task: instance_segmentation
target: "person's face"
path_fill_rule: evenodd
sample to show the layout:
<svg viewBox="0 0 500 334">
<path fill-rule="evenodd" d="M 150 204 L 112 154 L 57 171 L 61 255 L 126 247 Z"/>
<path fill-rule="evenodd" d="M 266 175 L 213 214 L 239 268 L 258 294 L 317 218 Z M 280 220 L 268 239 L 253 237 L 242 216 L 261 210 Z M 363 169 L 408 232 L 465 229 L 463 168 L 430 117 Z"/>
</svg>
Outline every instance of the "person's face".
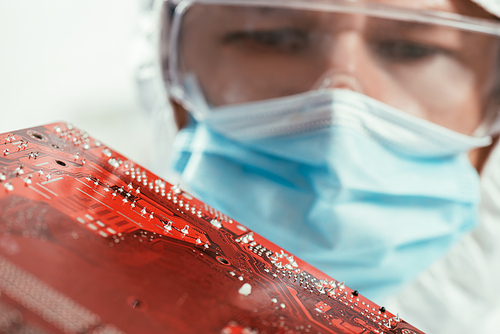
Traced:
<svg viewBox="0 0 500 334">
<path fill-rule="evenodd" d="M 491 107 L 491 96 L 496 84 L 499 44 L 495 37 L 439 26 L 373 18 L 359 15 L 263 8 L 245 8 L 233 6 L 207 6 L 197 5 L 187 11 L 182 25 L 180 49 L 181 68 L 184 74 L 195 74 L 208 102 L 215 106 L 247 102 L 292 95 L 321 87 L 352 89 L 402 110 L 464 134 L 472 134 L 482 121 L 487 108 Z M 486 18 L 492 17 L 468 0 L 375 0 L 374 2 L 418 9 L 429 9 Z"/>
</svg>

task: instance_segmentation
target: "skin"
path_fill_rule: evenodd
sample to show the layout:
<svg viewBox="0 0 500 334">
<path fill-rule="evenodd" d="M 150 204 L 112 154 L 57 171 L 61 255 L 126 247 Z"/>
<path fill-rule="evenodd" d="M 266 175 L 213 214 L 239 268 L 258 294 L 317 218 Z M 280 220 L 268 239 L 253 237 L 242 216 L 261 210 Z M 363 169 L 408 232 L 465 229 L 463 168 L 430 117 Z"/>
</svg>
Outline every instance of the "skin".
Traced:
<svg viewBox="0 0 500 334">
<path fill-rule="evenodd" d="M 347 20 L 343 15 L 333 20 L 331 14 L 317 14 L 310 20 L 295 24 L 309 28 L 308 24 L 313 24 L 319 35 L 335 36 L 335 43 L 324 43 L 325 47 L 307 55 L 311 65 L 307 68 L 300 63 L 300 55 L 297 51 L 293 57 L 265 57 L 267 51 L 251 54 L 255 48 L 250 40 L 239 37 L 231 40 L 212 53 L 213 40 L 204 36 L 188 36 L 182 51 L 186 68 L 194 68 L 209 103 L 219 105 L 244 102 L 300 93 L 319 86 L 354 90 L 414 115 L 461 133 L 471 135 L 483 120 L 495 85 L 496 74 L 490 70 L 496 67 L 499 51 L 497 41 L 487 36 L 480 37 L 458 32 L 452 29 L 434 29 L 427 31 L 421 26 L 399 24 L 394 26 L 388 21 L 351 16 Z M 366 46 L 371 43 L 377 45 L 389 39 L 398 40 L 402 37 L 422 44 L 437 45 L 439 49 L 450 50 L 411 63 L 378 57 Z M 371 0 L 374 2 L 420 10 L 435 10 L 487 19 L 495 19 L 492 15 L 468 0 Z M 204 31 L 203 23 L 209 28 L 224 26 L 217 23 L 224 17 L 226 27 L 242 25 L 238 12 L 228 16 L 214 8 L 209 16 L 206 8 L 198 13 L 194 12 L 186 18 L 188 24 L 200 24 L 199 30 Z M 494 145 L 470 151 L 469 157 L 473 166 L 480 172 Z M 171 100 L 178 128 L 185 127 L 187 120 L 185 108 Z M 287 26 L 286 18 L 282 15 L 274 17 L 271 10 L 269 13 L 255 13 L 255 15 L 269 15 L 269 24 Z M 293 71 L 283 71 L 280 77 L 275 76 L 280 66 L 297 69 Z M 236 72 L 247 80 L 240 82 L 231 76 Z M 283 85 L 283 82 L 299 82 L 305 86 Z M 254 75 L 258 71 L 275 74 L 274 76 Z M 226 31 L 214 31 L 214 35 L 228 36 Z M 255 29 L 269 29 L 264 21 L 263 25 Z M 257 61 L 245 62 L 246 56 Z M 336 21 L 335 27 L 329 22 Z M 199 54 L 204 55 L 201 62 Z M 283 90 L 277 92 L 276 86 Z M 233 18 L 234 24 L 227 19 Z M 242 67 L 242 63 L 250 65 Z"/>
</svg>

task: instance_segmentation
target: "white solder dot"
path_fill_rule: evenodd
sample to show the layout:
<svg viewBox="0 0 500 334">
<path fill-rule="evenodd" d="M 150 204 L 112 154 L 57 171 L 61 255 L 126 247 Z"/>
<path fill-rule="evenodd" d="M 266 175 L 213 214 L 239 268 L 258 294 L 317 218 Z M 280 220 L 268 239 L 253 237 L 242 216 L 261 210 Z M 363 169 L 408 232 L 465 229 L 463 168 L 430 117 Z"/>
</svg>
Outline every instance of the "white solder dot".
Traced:
<svg viewBox="0 0 500 334">
<path fill-rule="evenodd" d="M 244 283 L 240 289 L 238 290 L 239 294 L 246 296 L 250 295 L 251 293 L 252 288 L 250 284 L 248 283 Z"/>
<path fill-rule="evenodd" d="M 118 162 L 115 158 L 112 158 L 108 160 L 108 163 L 112 166 L 116 168 L 119 167 L 119 163 Z"/>
<path fill-rule="evenodd" d="M 237 228 L 242 231 L 245 232 L 249 230 L 245 227 L 241 225 L 237 225 Z"/>
</svg>

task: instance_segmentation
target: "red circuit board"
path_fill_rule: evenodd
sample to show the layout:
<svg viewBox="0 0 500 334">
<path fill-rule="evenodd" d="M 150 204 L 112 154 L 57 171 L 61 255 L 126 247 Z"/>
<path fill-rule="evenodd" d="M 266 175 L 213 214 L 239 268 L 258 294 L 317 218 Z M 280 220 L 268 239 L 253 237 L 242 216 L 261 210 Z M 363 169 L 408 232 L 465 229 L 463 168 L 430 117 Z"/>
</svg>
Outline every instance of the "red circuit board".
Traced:
<svg viewBox="0 0 500 334">
<path fill-rule="evenodd" d="M 289 253 L 175 186 L 167 182 L 76 128 L 63 122 L 6 133 L 0 136 L 0 333 L 209 333 L 226 334 L 315 333 L 387 333 L 410 334 L 423 333 L 395 315 Z"/>
</svg>

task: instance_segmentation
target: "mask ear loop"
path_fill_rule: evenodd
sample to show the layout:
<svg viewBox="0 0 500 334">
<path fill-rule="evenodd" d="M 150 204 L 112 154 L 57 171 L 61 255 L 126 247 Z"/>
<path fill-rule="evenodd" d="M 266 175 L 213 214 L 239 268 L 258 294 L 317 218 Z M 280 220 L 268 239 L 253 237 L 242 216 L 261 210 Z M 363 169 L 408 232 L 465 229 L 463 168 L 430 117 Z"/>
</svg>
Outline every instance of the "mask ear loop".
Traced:
<svg viewBox="0 0 500 334">
<path fill-rule="evenodd" d="M 500 134 L 500 106 L 497 106 L 493 111 L 488 113 L 492 116 L 487 116 L 480 126 L 476 130 L 472 136 L 494 136 Z"/>
<path fill-rule="evenodd" d="M 209 104 L 206 99 L 201 86 L 194 73 L 189 73 L 184 76 L 184 85 L 183 85 L 186 97 L 189 98 L 189 105 L 191 106 L 188 110 L 193 116 L 197 121 L 201 121 L 207 118 L 207 117 L 212 111 Z"/>
<path fill-rule="evenodd" d="M 496 81 L 490 94 L 491 103 L 489 102 L 485 112 L 485 116 L 483 120 L 476 130 L 474 131 L 473 136 L 494 136 L 500 134 L 500 57 L 498 63 L 498 67 L 496 71 Z"/>
</svg>

